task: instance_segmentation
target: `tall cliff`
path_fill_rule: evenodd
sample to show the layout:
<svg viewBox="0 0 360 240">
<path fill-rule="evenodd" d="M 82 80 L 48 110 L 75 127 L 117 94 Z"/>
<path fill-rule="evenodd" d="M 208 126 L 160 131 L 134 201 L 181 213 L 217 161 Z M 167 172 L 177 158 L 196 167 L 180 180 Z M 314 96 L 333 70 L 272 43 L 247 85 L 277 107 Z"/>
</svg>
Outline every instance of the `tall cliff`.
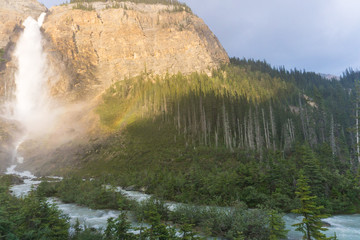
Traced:
<svg viewBox="0 0 360 240">
<path fill-rule="evenodd" d="M 73 92 L 75 99 L 82 98 L 86 95 L 91 95 L 97 94 L 115 82 L 145 72 L 160 75 L 167 73 L 172 74 L 179 72 L 186 74 L 193 72 L 205 72 L 210 73 L 211 69 L 229 61 L 227 54 L 216 37 L 202 20 L 190 12 L 180 11 L 172 6 L 157 4 L 152 5 L 142 4 L 137 4 L 129 2 L 115 5 L 111 2 L 91 3 L 92 11 L 75 9 L 76 5 L 72 4 L 51 8 L 43 25 L 44 33 L 49 41 L 48 53 L 55 69 L 59 66 L 58 61 L 65 64 L 68 76 L 62 76 L 54 92 L 63 94 Z M 64 66 L 56 71 L 63 72 Z M 63 74 L 55 74 L 59 77 Z"/>
<path fill-rule="evenodd" d="M 112 1 L 102 2 L 94 2 L 90 5 L 68 4 L 54 7 L 49 10 L 35 0 L 5 0 L 0 3 L 0 29 L 2 33 L 0 41 L 0 48 L 5 50 L 5 61 L 0 63 L 0 90 L 1 102 L 5 102 L 14 97 L 12 93 L 15 87 L 14 78 L 17 68 L 17 60 L 13 55 L 17 40 L 23 29 L 22 23 L 29 15 L 36 19 L 42 11 L 47 13 L 42 29 L 44 40 L 44 47 L 47 57 L 47 76 L 51 91 L 51 95 L 60 107 L 59 124 L 52 129 L 48 136 L 44 136 L 40 139 L 31 138 L 25 141 L 20 148 L 20 152 L 28 161 L 22 167 L 27 168 L 39 166 L 43 160 L 51 159 L 56 148 L 61 145 L 73 147 L 79 143 L 86 145 L 90 135 L 97 137 L 99 132 L 98 117 L 93 110 L 100 101 L 99 97 L 109 86 L 115 82 L 144 73 L 151 75 L 160 75 L 180 73 L 187 74 L 194 72 L 203 72 L 210 74 L 212 69 L 229 62 L 228 56 L 216 37 L 201 19 L 186 8 L 180 8 L 172 5 L 154 4 L 142 4 L 130 2 L 116 3 Z M 9 154 L 0 159 L 8 159 L 11 154 L 11 150 L 15 147 L 19 132 L 17 124 L 0 119 L 0 151 Z M 34 159 L 39 160 L 39 164 L 33 164 Z M 76 149 L 68 154 L 73 154 Z"/>
</svg>

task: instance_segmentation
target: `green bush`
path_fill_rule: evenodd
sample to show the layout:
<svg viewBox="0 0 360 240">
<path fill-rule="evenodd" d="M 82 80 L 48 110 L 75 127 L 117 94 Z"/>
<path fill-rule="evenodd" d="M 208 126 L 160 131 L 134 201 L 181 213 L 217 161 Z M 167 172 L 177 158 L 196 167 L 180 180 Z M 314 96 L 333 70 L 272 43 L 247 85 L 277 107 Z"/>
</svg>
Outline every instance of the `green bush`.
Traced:
<svg viewBox="0 0 360 240">
<path fill-rule="evenodd" d="M 94 9 L 92 5 L 90 4 L 77 3 L 77 4 L 73 6 L 73 9 L 78 9 L 88 11 L 93 11 Z"/>
<path fill-rule="evenodd" d="M 37 189 L 37 193 L 39 196 L 50 197 L 57 197 L 66 203 L 78 203 L 76 204 L 87 206 L 94 209 L 119 209 L 119 203 L 122 210 L 126 210 L 130 209 L 132 205 L 132 201 L 128 199 L 120 193 L 110 188 L 105 187 L 103 182 L 98 180 L 84 180 L 78 177 L 69 177 L 71 178 L 66 178 L 59 182 L 52 183 L 50 182 L 42 182 Z"/>
<path fill-rule="evenodd" d="M 155 218 L 159 218 L 163 221 L 170 221 L 175 224 L 183 226 L 184 230 L 189 229 L 198 229 L 206 235 L 213 236 L 219 236 L 226 237 L 230 239 L 237 239 L 242 236 L 246 239 L 268 239 L 270 235 L 269 223 L 270 219 L 268 211 L 261 209 L 248 209 L 245 204 L 241 203 L 232 208 L 204 207 L 185 205 L 180 205 L 173 211 L 169 211 L 168 207 L 163 202 L 153 198 L 152 198 L 140 203 L 139 204 L 134 213 L 138 220 L 150 222 Z"/>
<path fill-rule="evenodd" d="M 83 230 L 81 230 L 72 236 L 71 237 L 70 239 L 73 240 L 103 240 L 101 239 L 108 240 L 103 236 L 105 235 L 101 232 L 95 229 L 91 228 L 86 228 Z"/>
<path fill-rule="evenodd" d="M 121 239 L 125 240 L 138 239 L 138 238 L 139 237 L 134 234 L 129 232 L 131 225 L 129 221 L 128 222 L 126 213 L 121 213 L 116 219 L 112 218 L 109 218 L 107 223 L 108 223 L 107 227 L 104 234 L 106 239 L 109 240 L 119 240 Z"/>
<path fill-rule="evenodd" d="M 22 199 L 18 199 L 11 195 L 10 196 L 9 187 L 3 177 L 0 181 L 0 239 L 59 239 L 57 240 L 68 239 L 70 226 L 68 217 L 62 214 L 55 205 L 50 204 L 43 198 L 39 197 L 33 193 Z"/>
<path fill-rule="evenodd" d="M 0 63 L 5 62 L 5 59 L 3 57 L 5 53 L 4 49 L 0 49 Z"/>
<path fill-rule="evenodd" d="M 42 181 L 38 186 L 36 190 L 37 195 L 41 197 L 52 197 L 56 195 L 57 191 L 56 187 L 57 183 L 56 182 Z"/>
<path fill-rule="evenodd" d="M 146 200 L 145 200 L 137 204 L 134 210 L 134 213 L 136 217 L 139 221 L 149 220 L 150 218 L 149 212 L 154 212 L 158 213 L 161 217 L 161 219 L 165 221 L 169 220 L 169 213 L 170 213 L 169 209 L 164 202 L 155 198 L 151 198 Z"/>
</svg>

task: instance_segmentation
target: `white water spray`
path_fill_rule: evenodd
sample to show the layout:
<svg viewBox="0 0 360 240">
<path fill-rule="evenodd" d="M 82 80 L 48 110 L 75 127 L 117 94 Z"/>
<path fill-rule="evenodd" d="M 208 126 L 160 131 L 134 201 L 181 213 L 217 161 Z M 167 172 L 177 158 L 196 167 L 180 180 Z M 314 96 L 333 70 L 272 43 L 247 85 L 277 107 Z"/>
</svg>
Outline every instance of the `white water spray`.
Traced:
<svg viewBox="0 0 360 240">
<path fill-rule="evenodd" d="M 33 140 L 34 145 L 30 145 L 30 151 L 32 147 L 38 145 L 45 145 L 44 149 L 53 147 L 68 141 L 78 135 L 81 130 L 81 125 L 77 122 L 79 118 L 78 112 L 83 110 L 83 104 L 66 105 L 62 102 L 56 100 L 51 96 L 50 91 L 51 87 L 56 86 L 57 80 L 53 73 L 43 48 L 43 41 L 41 30 L 46 14 L 42 13 L 37 21 L 29 17 L 23 22 L 24 30 L 17 43 L 14 54 L 18 64 L 18 69 L 15 75 L 15 89 L 8 100 L 3 107 L 5 114 L 0 116 L 18 123 L 21 130 L 21 135 L 13 143 L 14 148 L 12 162 L 14 165 L 16 159 L 20 164 L 23 160 L 18 151 L 21 151 L 21 146 L 23 142 Z M 75 129 L 77 131 L 69 131 Z"/>
<path fill-rule="evenodd" d="M 16 89 L 15 92 L 15 100 L 12 104 L 12 118 L 16 120 L 22 124 L 26 133 L 33 132 L 33 133 L 40 132 L 49 124 L 51 120 L 49 117 L 50 108 L 48 92 L 48 87 L 46 73 L 47 62 L 46 57 L 43 51 L 42 41 L 42 37 L 40 29 L 45 17 L 45 13 L 42 13 L 37 22 L 29 16 L 25 21 L 24 24 L 25 29 L 18 42 L 14 54 L 18 61 L 18 71 L 15 76 Z"/>
<path fill-rule="evenodd" d="M 48 84 L 49 80 L 47 72 L 48 65 L 47 61 L 47 57 L 43 50 L 43 43 L 42 34 L 40 29 L 44 21 L 46 14 L 42 13 L 36 22 L 31 16 L 24 21 L 24 30 L 17 43 L 14 55 L 18 63 L 18 70 L 15 75 L 15 80 L 16 88 L 14 92 L 14 98 L 5 104 L 6 111 L 5 116 L 6 118 L 17 121 L 21 126 L 23 133 L 21 137 L 14 142 L 14 148 L 12 160 L 13 164 L 16 159 L 18 163 L 23 163 L 23 158 L 19 155 L 18 150 L 22 143 L 29 137 L 42 135 L 47 132 L 51 128 L 56 117 L 55 111 L 51 109 L 51 99 L 49 96 L 49 88 Z"/>
<path fill-rule="evenodd" d="M 12 154 L 12 164 L 13 162 L 14 164 L 16 159 L 17 163 L 22 164 L 24 160 L 24 158 L 20 155 L 18 151 L 20 146 L 24 141 L 26 138 L 26 136 L 24 136 L 18 140 L 15 144 L 15 147 Z"/>
</svg>

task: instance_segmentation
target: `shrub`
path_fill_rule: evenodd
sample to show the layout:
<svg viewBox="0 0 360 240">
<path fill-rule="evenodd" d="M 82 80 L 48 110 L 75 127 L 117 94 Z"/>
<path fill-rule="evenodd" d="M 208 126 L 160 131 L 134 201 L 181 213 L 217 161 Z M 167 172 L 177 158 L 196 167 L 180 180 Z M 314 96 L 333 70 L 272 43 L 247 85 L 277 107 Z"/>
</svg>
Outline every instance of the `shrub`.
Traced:
<svg viewBox="0 0 360 240">
<path fill-rule="evenodd" d="M 73 6 L 73 9 L 78 9 L 83 10 L 90 11 L 94 10 L 93 6 L 90 4 L 77 3 L 77 4 Z"/>
<path fill-rule="evenodd" d="M 161 220 L 168 221 L 170 212 L 168 207 L 167 207 L 163 201 L 154 198 L 150 198 L 137 204 L 134 211 L 135 215 L 138 220 L 149 220 L 151 216 L 150 212 L 154 212 L 159 214 L 161 216 Z"/>
<path fill-rule="evenodd" d="M 76 177 L 64 178 L 61 182 L 52 183 L 48 182 L 42 182 L 39 186 L 37 190 L 37 195 L 45 197 L 56 197 L 60 198 L 63 202 L 68 203 L 74 203 L 86 206 L 95 209 L 119 209 L 119 204 L 122 210 L 129 210 L 133 204 L 131 200 L 128 199 L 120 193 L 115 191 L 114 189 L 110 189 L 105 187 L 102 181 L 98 180 L 84 180 L 80 178 Z"/>
</svg>

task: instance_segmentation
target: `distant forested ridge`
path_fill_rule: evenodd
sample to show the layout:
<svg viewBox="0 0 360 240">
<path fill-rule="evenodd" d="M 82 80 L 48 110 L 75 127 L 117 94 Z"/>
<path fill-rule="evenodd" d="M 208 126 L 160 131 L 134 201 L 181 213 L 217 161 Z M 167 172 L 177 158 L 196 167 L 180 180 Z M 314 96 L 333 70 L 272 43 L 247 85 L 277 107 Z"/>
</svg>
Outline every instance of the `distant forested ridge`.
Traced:
<svg viewBox="0 0 360 240">
<path fill-rule="evenodd" d="M 333 157 L 349 158 L 353 151 L 352 146 L 353 133 L 349 130 L 354 124 L 351 102 L 351 96 L 338 80 L 328 81 L 319 75 L 296 70 L 287 71 L 282 68 L 274 69 L 265 62 L 246 60 L 232 59 L 232 65 L 226 66 L 214 71 L 211 78 L 204 74 L 180 75 L 152 78 L 145 75 L 136 78 L 116 83 L 104 96 L 104 103 L 97 109 L 103 124 L 111 128 L 119 128 L 121 123 L 128 123 L 130 118 L 134 119 L 159 118 L 165 123 L 172 123 L 177 130 L 179 137 L 184 138 L 186 145 L 199 145 L 213 147 L 225 147 L 231 151 L 236 149 L 255 150 L 262 158 L 262 153 L 267 150 L 289 151 L 298 142 L 306 142 L 313 148 L 327 143 L 331 148 Z"/>
<path fill-rule="evenodd" d="M 154 76 L 145 72 L 140 76 L 115 83 L 103 96 L 103 101 L 96 110 L 103 128 L 112 133 L 107 139 L 98 140 L 79 158 L 77 174 L 91 176 L 105 176 L 116 184 L 141 188 L 163 199 L 203 204 L 233 205 L 241 201 L 252 207 L 263 205 L 288 211 L 297 207 L 299 203 L 295 195 L 296 182 L 301 169 L 309 179 L 313 193 L 317 195 L 318 203 L 324 206 L 327 213 L 350 213 L 359 211 L 360 195 L 356 138 L 356 83 L 358 72 L 347 70 L 339 81 L 335 79 L 328 80 L 315 73 L 271 67 L 267 62 L 232 58 L 231 63 L 213 71 L 212 76 L 204 74 Z M 58 173 L 70 171 L 70 167 L 62 166 Z"/>
<path fill-rule="evenodd" d="M 128 3 L 126 2 L 149 4 L 161 4 L 165 5 L 172 6 L 172 11 L 178 12 L 179 11 L 185 11 L 190 13 L 192 12 L 190 8 L 184 3 L 180 2 L 176 0 L 110 0 L 69 0 L 64 3 L 64 4 L 71 3 L 76 3 L 75 8 L 75 9 L 90 10 L 94 10 L 91 4 L 95 2 L 104 2 L 113 3 L 112 7 L 114 8 L 118 8 L 122 7 L 129 10 L 129 8 L 125 5 L 120 5 L 120 3 Z"/>
</svg>

